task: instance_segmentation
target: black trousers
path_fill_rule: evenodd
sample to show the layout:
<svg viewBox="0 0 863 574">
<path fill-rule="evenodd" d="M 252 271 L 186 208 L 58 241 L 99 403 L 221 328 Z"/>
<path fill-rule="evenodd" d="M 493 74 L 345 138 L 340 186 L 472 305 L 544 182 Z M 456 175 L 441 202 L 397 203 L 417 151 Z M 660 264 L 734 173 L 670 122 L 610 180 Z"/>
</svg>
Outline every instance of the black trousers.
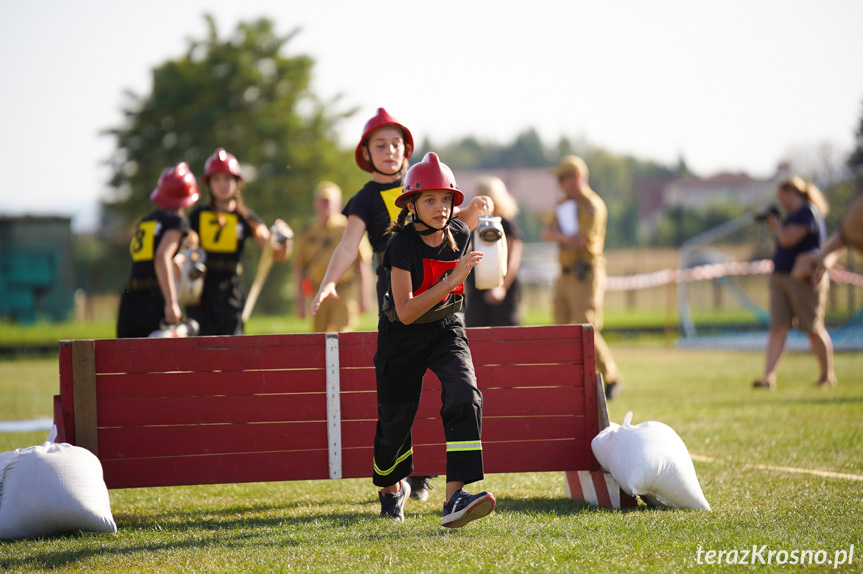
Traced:
<svg viewBox="0 0 863 574">
<path fill-rule="evenodd" d="M 374 484 L 380 487 L 392 486 L 413 472 L 412 427 L 419 406 L 423 376 L 429 369 L 436 374 L 442 385 L 442 406 L 440 410 L 447 446 L 446 481 L 476 482 L 484 477 L 481 443 L 482 396 L 477 387 L 471 354 L 462 320 L 457 314 L 433 323 L 405 325 L 381 317 L 379 321 L 377 351 L 374 359 L 377 381 L 378 419 L 374 444 Z"/>
<path fill-rule="evenodd" d="M 164 308 L 165 302 L 159 287 L 148 289 L 126 289 L 121 296 L 117 319 L 117 338 L 148 337 L 151 332 L 160 329 L 160 324 L 164 317 Z"/>
<path fill-rule="evenodd" d="M 228 273 L 208 271 L 202 292 L 200 304 L 187 306 L 186 311 L 189 318 L 194 319 L 199 323 L 201 336 L 210 335 L 242 335 L 244 331 L 244 324 L 242 320 L 242 313 L 245 302 L 245 296 L 242 285 L 241 275 Z"/>
</svg>

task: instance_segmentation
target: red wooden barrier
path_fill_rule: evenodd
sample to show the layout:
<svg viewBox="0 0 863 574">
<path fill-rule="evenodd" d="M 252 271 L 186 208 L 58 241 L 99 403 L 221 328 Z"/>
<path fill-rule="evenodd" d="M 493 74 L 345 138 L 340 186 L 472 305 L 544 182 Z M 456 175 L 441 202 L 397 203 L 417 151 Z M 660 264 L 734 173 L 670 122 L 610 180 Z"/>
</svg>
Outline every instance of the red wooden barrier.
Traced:
<svg viewBox="0 0 863 574">
<path fill-rule="evenodd" d="M 311 479 L 370 477 L 376 420 L 374 357 L 377 333 L 358 333 L 67 341 L 60 342 L 60 394 L 55 400 L 58 441 L 85 446 L 100 458 L 108 488 Z M 484 397 L 483 444 L 486 473 L 567 471 L 567 495 L 614 507 L 614 496 L 594 500 L 590 498 L 589 472 L 603 476 L 589 446 L 606 416 L 603 394 L 597 392 L 592 328 L 586 324 L 544 327 L 485 328 L 468 330 L 478 383 Z M 445 475 L 445 441 L 440 420 L 440 383 L 431 372 L 426 376 L 420 408 L 413 431 L 415 472 L 420 475 Z M 576 471 L 587 471 L 580 483 Z"/>
</svg>

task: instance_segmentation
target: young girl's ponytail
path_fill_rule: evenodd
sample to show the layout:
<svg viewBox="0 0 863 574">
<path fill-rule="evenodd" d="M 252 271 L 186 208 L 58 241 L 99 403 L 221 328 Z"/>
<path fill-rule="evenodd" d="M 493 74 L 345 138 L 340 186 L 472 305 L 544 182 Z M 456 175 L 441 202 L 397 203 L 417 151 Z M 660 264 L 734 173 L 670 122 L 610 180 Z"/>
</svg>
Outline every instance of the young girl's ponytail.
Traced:
<svg viewBox="0 0 863 574">
<path fill-rule="evenodd" d="M 391 222 L 390 231 L 391 233 L 395 233 L 403 230 L 405 226 L 405 221 L 410 212 L 406 206 L 402 208 L 402 209 L 398 216 L 396 221 Z"/>
<path fill-rule="evenodd" d="M 453 251 L 458 251 L 458 247 L 453 235 L 448 225 L 444 230 L 445 234 L 446 241 L 449 248 Z"/>
</svg>

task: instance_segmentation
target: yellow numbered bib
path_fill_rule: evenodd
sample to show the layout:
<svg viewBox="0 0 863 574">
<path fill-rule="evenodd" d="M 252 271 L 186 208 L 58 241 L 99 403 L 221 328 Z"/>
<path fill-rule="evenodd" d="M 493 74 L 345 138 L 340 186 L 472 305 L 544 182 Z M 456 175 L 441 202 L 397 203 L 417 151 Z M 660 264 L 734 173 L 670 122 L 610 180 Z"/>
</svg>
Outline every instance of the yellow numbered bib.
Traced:
<svg viewBox="0 0 863 574">
<path fill-rule="evenodd" d="M 133 261 L 137 262 L 142 261 L 152 261 L 154 258 L 154 249 L 155 229 L 158 222 L 157 220 L 141 222 L 138 226 L 130 244 L 130 251 Z"/>
<path fill-rule="evenodd" d="M 388 211 L 391 221 L 396 221 L 401 210 L 395 204 L 395 200 L 402 193 L 402 189 L 399 187 L 381 191 L 380 193 Z"/>
<path fill-rule="evenodd" d="M 236 213 L 222 213 L 225 222 L 225 226 L 220 226 L 216 215 L 211 211 L 201 211 L 199 224 L 201 245 L 207 252 L 222 253 L 233 253 L 237 251 L 238 242 L 237 229 L 238 218 Z"/>
</svg>

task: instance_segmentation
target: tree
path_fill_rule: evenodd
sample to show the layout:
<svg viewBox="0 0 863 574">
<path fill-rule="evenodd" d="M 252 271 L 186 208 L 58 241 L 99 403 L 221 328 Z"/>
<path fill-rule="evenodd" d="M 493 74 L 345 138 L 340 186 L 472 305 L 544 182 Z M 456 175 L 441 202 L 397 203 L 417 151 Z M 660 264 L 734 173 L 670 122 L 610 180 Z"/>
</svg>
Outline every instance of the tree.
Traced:
<svg viewBox="0 0 863 574">
<path fill-rule="evenodd" d="M 152 92 L 144 97 L 129 93 L 124 124 L 107 132 L 116 139 L 116 150 L 110 160 L 112 195 L 102 203 L 107 218 L 127 227 L 152 208 L 148 197 L 163 169 L 185 160 L 196 175 L 206 198 L 202 178 L 205 159 L 218 147 L 224 147 L 241 161 L 245 180 L 244 201 L 270 225 L 279 216 L 298 229 L 312 214 L 311 192 L 320 179 L 331 179 L 347 190 L 357 189 L 364 179 L 353 164 L 352 153 L 338 149 L 334 124 L 354 111 L 332 112 L 332 103 L 324 105 L 309 89 L 313 60 L 306 55 L 283 55 L 296 30 L 283 37 L 276 34 L 273 21 L 265 19 L 239 24 L 230 39 L 220 39 L 214 18 L 205 16 L 209 34 L 202 40 L 191 40 L 187 52 L 179 59 L 167 61 L 154 70 Z M 279 298 L 273 286 L 285 279 L 286 266 L 278 266 L 258 304 L 273 310 L 266 293 L 270 291 L 273 304 Z M 259 251 L 250 248 L 251 266 L 246 267 L 253 270 Z"/>
</svg>

